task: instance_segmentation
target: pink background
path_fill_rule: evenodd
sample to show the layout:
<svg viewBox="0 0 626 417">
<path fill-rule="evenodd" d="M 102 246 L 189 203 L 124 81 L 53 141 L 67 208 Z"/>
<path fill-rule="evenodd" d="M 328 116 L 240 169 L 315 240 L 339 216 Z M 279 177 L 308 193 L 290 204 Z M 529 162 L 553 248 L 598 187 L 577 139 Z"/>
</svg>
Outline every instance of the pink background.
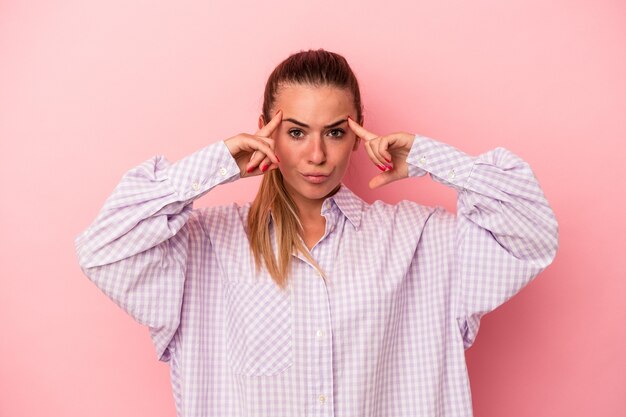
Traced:
<svg viewBox="0 0 626 417">
<path fill-rule="evenodd" d="M 105 297 L 79 270 L 73 246 L 74 237 L 88 226 L 125 171 L 158 153 L 176 160 L 212 142 L 256 129 L 264 84 L 272 68 L 293 51 L 321 47 L 345 55 L 360 80 L 366 112 L 365 128 L 381 134 L 402 130 L 434 137 L 474 155 L 502 145 L 530 162 L 560 223 L 560 248 L 555 262 L 516 297 L 483 318 L 477 342 L 466 352 L 476 417 L 624 416 L 626 380 L 626 307 L 624 158 L 626 145 L 626 7 L 623 1 L 510 0 L 367 2 L 249 2 L 244 5 L 224 1 L 120 1 L 94 2 L 53 0 L 22 2 L 6 0 L 0 3 L 0 216 L 2 235 L 0 242 L 0 416 L 174 416 L 168 365 L 158 362 L 147 332 Z M 405 180 L 371 192 L 366 186 L 369 178 L 379 172 L 360 149 L 344 181 L 365 199 L 395 202 L 405 198 L 455 211 L 456 192 L 428 178 Z M 219 187 L 195 203 L 195 207 L 253 199 L 259 181 L 256 177 Z"/>
</svg>

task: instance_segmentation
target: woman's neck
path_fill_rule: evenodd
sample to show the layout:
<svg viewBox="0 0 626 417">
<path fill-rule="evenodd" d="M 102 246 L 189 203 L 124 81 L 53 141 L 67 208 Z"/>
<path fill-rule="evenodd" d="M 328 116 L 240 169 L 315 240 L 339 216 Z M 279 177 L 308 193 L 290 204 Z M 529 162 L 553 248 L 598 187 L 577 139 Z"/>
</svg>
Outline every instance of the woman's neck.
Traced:
<svg viewBox="0 0 626 417">
<path fill-rule="evenodd" d="M 321 211 L 323 202 L 323 200 L 318 203 L 314 204 L 298 204 L 298 209 L 301 222 L 305 228 L 309 228 L 325 224 L 325 217 L 321 215 Z"/>
</svg>

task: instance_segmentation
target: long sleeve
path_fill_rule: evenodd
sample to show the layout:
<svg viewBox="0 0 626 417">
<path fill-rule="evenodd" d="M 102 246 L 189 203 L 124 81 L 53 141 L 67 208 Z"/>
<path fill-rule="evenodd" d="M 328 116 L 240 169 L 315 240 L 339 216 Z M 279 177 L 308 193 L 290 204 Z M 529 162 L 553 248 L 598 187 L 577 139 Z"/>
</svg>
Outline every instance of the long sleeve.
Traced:
<svg viewBox="0 0 626 417">
<path fill-rule="evenodd" d="M 458 191 L 457 214 L 454 223 L 451 248 L 454 275 L 453 280 L 456 295 L 454 308 L 466 350 L 472 345 L 478 331 L 481 316 L 499 306 L 518 292 L 553 261 L 558 247 L 558 226 L 555 216 L 528 163 L 505 148 L 499 147 L 475 157 L 468 155 L 454 147 L 417 134 L 407 158 L 410 177 L 424 176 L 428 172 L 433 180 L 452 187 Z M 441 217 L 442 225 L 450 214 L 441 209 L 437 215 Z"/>
<path fill-rule="evenodd" d="M 204 223 L 198 217 L 199 210 L 193 210 L 193 201 L 207 193 L 214 187 L 240 178 L 240 171 L 224 142 L 220 141 L 209 145 L 172 164 L 162 155 L 155 156 L 125 173 L 90 226 L 76 237 L 74 243 L 80 267 L 88 278 L 119 306 L 141 324 L 148 326 L 160 360 L 169 360 L 168 346 L 179 325 L 187 260 L 190 255 L 189 245 L 190 239 L 202 239 L 204 235 Z"/>
</svg>

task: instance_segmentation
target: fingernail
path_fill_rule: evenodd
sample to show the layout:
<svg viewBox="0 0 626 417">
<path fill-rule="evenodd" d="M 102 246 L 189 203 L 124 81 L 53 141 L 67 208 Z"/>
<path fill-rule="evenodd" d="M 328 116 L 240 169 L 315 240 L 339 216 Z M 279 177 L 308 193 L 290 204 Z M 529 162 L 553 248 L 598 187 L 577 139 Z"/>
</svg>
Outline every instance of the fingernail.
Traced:
<svg viewBox="0 0 626 417">
<path fill-rule="evenodd" d="M 387 162 L 391 162 L 391 160 L 390 160 L 385 157 L 385 159 Z"/>
<path fill-rule="evenodd" d="M 384 166 L 389 170 L 393 169 L 392 168 L 392 166 L 387 164 Z"/>
<path fill-rule="evenodd" d="M 381 165 L 377 164 L 376 166 L 382 171 L 385 171 L 386 170 L 385 167 L 384 167 Z"/>
<path fill-rule="evenodd" d="M 268 167 L 269 166 L 265 165 L 261 167 L 261 171 L 264 172 L 265 172 L 265 169 L 266 171 Z"/>
<path fill-rule="evenodd" d="M 250 167 L 249 169 L 248 167 L 246 171 L 249 173 L 253 171 L 254 169 L 254 167 Z"/>
</svg>

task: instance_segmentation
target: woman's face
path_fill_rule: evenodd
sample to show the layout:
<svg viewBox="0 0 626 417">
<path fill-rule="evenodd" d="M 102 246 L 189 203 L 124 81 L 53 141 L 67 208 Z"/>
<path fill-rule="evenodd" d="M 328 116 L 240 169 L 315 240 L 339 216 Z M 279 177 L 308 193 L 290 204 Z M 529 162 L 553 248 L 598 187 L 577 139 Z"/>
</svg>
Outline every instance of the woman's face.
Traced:
<svg viewBox="0 0 626 417">
<path fill-rule="evenodd" d="M 285 187 L 300 208 L 317 207 L 340 183 L 349 164 L 351 153 L 359 148 L 355 133 L 348 127 L 347 116 L 357 120 L 353 99 L 349 91 L 328 86 L 316 87 L 294 85 L 281 88 L 272 109 L 272 116 L 277 110 L 282 109 L 282 121 L 271 136 L 275 141 L 275 152 L 280 158 L 279 168 L 284 178 Z M 261 117 L 258 125 L 264 125 Z"/>
</svg>

